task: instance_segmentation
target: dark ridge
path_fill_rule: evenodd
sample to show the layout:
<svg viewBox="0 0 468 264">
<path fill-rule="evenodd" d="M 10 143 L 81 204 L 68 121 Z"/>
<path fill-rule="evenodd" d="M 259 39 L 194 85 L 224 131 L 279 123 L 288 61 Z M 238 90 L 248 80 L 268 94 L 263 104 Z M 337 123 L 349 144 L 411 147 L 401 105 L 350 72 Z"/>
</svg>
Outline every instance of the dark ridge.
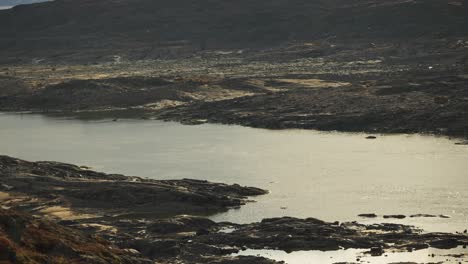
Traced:
<svg viewBox="0 0 468 264">
<path fill-rule="evenodd" d="M 57 1 L 31 5 L 23 5 L 0 12 L 0 56 L 14 58 L 52 56 L 58 56 L 79 51 L 105 56 L 121 52 L 133 56 L 161 56 L 156 51 L 169 48 L 177 50 L 177 53 L 188 53 L 198 50 L 232 47 L 249 48 L 270 46 L 294 40 L 337 39 L 392 39 L 437 38 L 451 36 L 465 36 L 468 32 L 468 14 L 466 4 L 460 0 L 386 0 L 382 1 L 360 0 L 236 0 L 175 0 L 171 1 L 153 0 L 57 0 Z"/>
</svg>

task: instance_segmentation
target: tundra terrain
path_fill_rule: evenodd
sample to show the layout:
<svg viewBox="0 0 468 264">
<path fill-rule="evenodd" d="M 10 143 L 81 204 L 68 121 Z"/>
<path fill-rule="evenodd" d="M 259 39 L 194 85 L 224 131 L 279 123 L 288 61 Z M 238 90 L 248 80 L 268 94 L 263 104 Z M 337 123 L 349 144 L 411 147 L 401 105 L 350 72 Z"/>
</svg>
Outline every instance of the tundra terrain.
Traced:
<svg viewBox="0 0 468 264">
<path fill-rule="evenodd" d="M 187 124 L 220 123 L 272 129 L 308 129 L 379 133 L 421 133 L 468 139 L 468 5 L 462 0 L 105 0 L 57 0 L 31 4 L 27 1 L 10 1 L 4 5 L 20 5 L 0 11 L 0 111 L 28 112 L 89 118 L 102 117 L 170 120 Z M 255 196 L 268 193 L 263 189 L 188 179 L 174 180 L 150 180 L 139 177 L 100 173 L 86 167 L 56 162 L 34 162 L 0 155 L 0 263 L 280 263 L 260 256 L 241 256 L 244 250 L 278 249 L 288 252 L 311 250 L 363 249 L 365 256 L 385 256 L 391 252 L 403 252 L 431 248 L 451 249 L 467 247 L 467 233 L 428 233 L 411 226 L 399 224 L 371 224 L 327 222 L 312 218 L 277 217 L 246 224 L 211 221 L 207 215 L 243 206 Z M 467 262 L 465 253 L 449 257 L 459 262 Z M 401 218 L 401 215 L 389 215 L 385 218 Z M 430 215 L 416 215 L 413 217 L 437 217 Z M 375 217 L 372 213 L 362 217 Z"/>
</svg>

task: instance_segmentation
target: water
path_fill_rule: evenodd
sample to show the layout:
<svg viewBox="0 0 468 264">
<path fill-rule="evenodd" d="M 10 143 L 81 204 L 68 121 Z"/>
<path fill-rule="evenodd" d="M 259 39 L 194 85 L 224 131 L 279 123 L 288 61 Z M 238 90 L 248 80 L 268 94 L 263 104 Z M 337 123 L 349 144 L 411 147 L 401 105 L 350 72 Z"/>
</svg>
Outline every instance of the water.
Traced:
<svg viewBox="0 0 468 264">
<path fill-rule="evenodd" d="M 233 254 L 233 256 L 260 256 L 279 261 L 283 261 L 288 264 L 313 264 L 317 263 L 324 264 L 329 264 L 341 262 L 348 262 L 354 260 L 358 263 L 385 264 L 390 263 L 463 263 L 468 262 L 468 249 L 460 247 L 450 250 L 444 250 L 432 248 L 425 249 L 412 252 L 388 252 L 381 256 L 371 256 L 365 253 L 366 249 L 352 249 L 333 251 L 320 251 L 316 250 L 310 251 L 297 251 L 289 253 L 279 250 L 258 250 L 248 249 L 237 254 Z"/>
<path fill-rule="evenodd" d="M 468 145 L 455 145 L 456 141 L 441 137 L 414 135 L 395 135 L 379 136 L 374 140 L 365 139 L 365 134 L 290 130 L 276 131 L 235 126 L 216 125 L 186 126 L 176 123 L 147 120 L 86 120 L 57 118 L 28 114 L 0 114 L 0 153 L 29 160 L 52 160 L 90 166 L 100 171 L 160 179 L 192 178 L 262 187 L 271 190 L 270 194 L 254 198 L 257 202 L 248 204 L 240 209 L 212 216 L 213 220 L 243 223 L 258 221 L 263 218 L 280 216 L 313 217 L 329 221 L 393 222 L 413 224 L 428 230 L 443 231 L 461 231 L 468 228 Z M 400 221 L 380 218 L 370 220 L 357 218 L 359 213 L 394 214 L 446 214 L 452 218 L 407 218 Z"/>
<path fill-rule="evenodd" d="M 18 3 L 15 3 L 17 5 L 24 5 L 38 3 L 52 1 L 54 0 L 30 0 L 28 1 L 18 1 Z M 16 5 L 10 6 L 12 5 L 2 5 L 1 0 L 0 1 L 0 10 L 10 9 L 14 7 Z M 14 4 L 14 3 L 11 3 L 11 2 L 7 4 Z"/>
</svg>

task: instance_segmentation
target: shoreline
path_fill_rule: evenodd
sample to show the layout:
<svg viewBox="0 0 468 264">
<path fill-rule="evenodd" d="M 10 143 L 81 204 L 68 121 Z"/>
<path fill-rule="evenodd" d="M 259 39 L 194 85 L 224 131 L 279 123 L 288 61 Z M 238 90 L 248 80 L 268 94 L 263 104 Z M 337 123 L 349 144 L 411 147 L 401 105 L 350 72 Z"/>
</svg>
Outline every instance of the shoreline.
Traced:
<svg viewBox="0 0 468 264">
<path fill-rule="evenodd" d="M 216 125 L 239 126 L 257 129 L 276 130 L 308 130 L 321 132 L 340 133 L 356 133 L 366 135 L 371 135 L 370 138 L 374 135 L 378 136 L 405 135 L 417 135 L 433 137 L 444 137 L 453 140 L 460 140 L 457 145 L 467 145 L 468 134 L 448 134 L 443 132 L 429 131 L 393 131 L 389 130 L 379 131 L 374 130 L 346 129 L 325 128 L 315 127 L 285 127 L 275 125 L 271 126 L 262 124 L 257 124 L 238 122 L 222 121 L 214 120 L 186 119 L 182 120 L 176 116 L 170 117 L 165 116 L 166 113 L 156 113 L 150 110 L 136 109 L 99 109 L 74 111 L 62 110 L 57 110 L 44 112 L 37 110 L 0 110 L 0 113 L 18 115 L 41 115 L 53 118 L 61 118 L 74 119 L 87 121 L 106 120 L 117 122 L 121 119 L 124 120 L 142 120 L 168 122 L 172 122 L 187 126 L 196 125 L 211 124 Z"/>
<path fill-rule="evenodd" d="M 302 219 L 287 217 L 265 219 L 258 223 L 240 224 L 225 222 L 217 223 L 200 216 L 192 216 L 201 212 L 220 211 L 245 204 L 248 196 L 267 194 L 263 189 L 214 183 L 197 180 L 147 180 L 141 178 L 95 172 L 87 168 L 58 162 L 30 162 L 0 155 L 1 194 L 2 208 L 0 212 L 0 235 L 12 240 L 11 235 L 1 226 L 18 217 L 34 222 L 48 221 L 47 228 L 60 230 L 64 228 L 78 234 L 71 239 L 85 240 L 88 235 L 98 236 L 112 243 L 119 252 L 121 258 L 133 258 L 132 263 L 144 263 L 149 260 L 170 263 L 177 259 L 190 263 L 200 263 L 201 258 L 218 263 L 277 263 L 260 257 L 231 256 L 244 248 L 258 249 L 275 248 L 287 251 L 310 250 L 337 250 L 341 248 L 367 248 L 373 254 L 382 254 L 389 251 L 408 251 L 431 247 L 448 249 L 468 245 L 468 234 L 434 233 L 422 233 L 414 227 L 398 224 L 380 224 L 364 225 L 354 222 L 343 223 L 327 222 L 312 218 Z M 46 249 L 38 250 L 37 254 L 48 254 Z M 66 258 L 76 257 L 62 252 Z M 29 215 L 34 215 L 37 219 L 33 220 Z M 231 229 L 228 233 L 221 230 Z M 23 248 L 30 246 L 22 243 Z"/>
<path fill-rule="evenodd" d="M 310 56 L 310 43 L 295 43 L 293 53 L 281 48 L 237 54 L 215 55 L 203 52 L 172 60 L 147 60 L 141 61 L 129 59 L 120 63 L 104 62 L 85 65 L 72 63 L 58 64 L 52 63 L 5 65 L 0 71 L 0 111 L 31 111 L 43 113 L 74 113 L 89 114 L 101 112 L 115 118 L 125 117 L 130 110 L 136 119 L 155 119 L 181 122 L 185 124 L 199 124 L 206 123 L 233 124 L 257 128 L 278 129 L 292 128 L 331 131 L 381 133 L 415 133 L 441 135 L 468 138 L 468 121 L 467 115 L 468 95 L 465 88 L 468 81 L 468 76 L 465 72 L 466 48 L 453 39 L 437 40 L 426 40 L 404 43 L 392 42 L 371 47 L 365 41 L 348 48 L 342 42 L 343 50 L 334 50 L 329 44 L 318 41 L 318 49 L 331 52 L 318 56 Z M 399 54 L 404 47 L 420 55 Z M 424 49 L 425 45 L 431 46 L 430 52 Z"/>
</svg>

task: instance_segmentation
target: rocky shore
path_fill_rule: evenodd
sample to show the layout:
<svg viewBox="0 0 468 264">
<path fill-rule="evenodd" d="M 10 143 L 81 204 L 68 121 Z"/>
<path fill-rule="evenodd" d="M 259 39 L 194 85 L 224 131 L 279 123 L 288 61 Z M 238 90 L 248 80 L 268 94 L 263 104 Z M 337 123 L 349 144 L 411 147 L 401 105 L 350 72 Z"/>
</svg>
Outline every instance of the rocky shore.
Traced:
<svg viewBox="0 0 468 264">
<path fill-rule="evenodd" d="M 204 214 L 218 212 L 243 205 L 247 200 L 247 196 L 252 196 L 266 194 L 267 192 L 261 189 L 236 185 L 229 185 L 189 179 L 177 180 L 152 180 L 115 174 L 104 174 L 73 165 L 54 162 L 29 162 L 0 155 L 0 175 L 2 175 L 2 182 L 1 189 L 16 197 L 2 203 L 7 206 L 33 208 L 38 211 L 65 219 L 97 217 L 120 217 L 130 214 L 151 216 L 151 215 Z"/>
<path fill-rule="evenodd" d="M 466 108 L 468 104 L 465 87 L 468 77 L 464 75 L 442 75 L 437 77 L 429 76 L 429 73 L 421 74 L 414 73 L 406 75 L 394 76 L 392 80 L 382 79 L 363 81 L 338 87 L 330 87 L 316 89 L 307 87 L 308 79 L 288 79 L 281 84 L 286 87 L 292 82 L 296 82 L 300 88 L 284 90 L 280 92 L 209 102 L 202 102 L 178 106 L 159 111 L 156 115 L 159 119 L 179 121 L 186 124 L 197 124 L 207 122 L 229 124 L 237 124 L 252 127 L 274 129 L 287 129 L 291 128 L 377 133 L 418 133 L 467 137 L 468 125 Z"/>
<path fill-rule="evenodd" d="M 261 50 L 229 51 L 207 51 L 197 52 L 187 57 L 165 60 L 132 60 L 91 64 L 54 64 L 49 62 L 33 64 L 7 65 L 0 71 L 0 111 L 29 111 L 45 113 L 79 114 L 93 116 L 105 116 L 113 118 L 139 118 L 178 121 L 187 124 L 215 123 L 232 124 L 271 129 L 284 129 L 293 128 L 378 133 L 425 133 L 466 138 L 468 134 L 467 110 L 468 104 L 466 65 L 468 56 L 468 38 L 428 39 L 424 38 L 407 42 L 381 42 L 371 43 L 362 40 L 351 42 L 318 41 L 309 43 L 292 43 Z"/>
<path fill-rule="evenodd" d="M 238 256 L 232 255 L 244 249 L 279 249 L 288 252 L 303 250 L 321 250 L 326 251 L 351 248 L 368 249 L 369 254 L 381 255 L 393 251 L 411 251 L 430 247 L 447 249 L 468 245 L 468 235 L 463 233 L 424 233 L 414 227 L 397 224 L 381 224 L 365 225 L 354 222 L 347 223 L 327 222 L 312 218 L 302 219 L 288 217 L 265 219 L 259 223 L 239 224 L 225 222 L 217 223 L 202 216 L 240 206 L 249 201 L 248 197 L 267 194 L 262 189 L 187 179 L 181 180 L 150 180 L 132 176 L 99 173 L 84 167 L 55 162 L 30 162 L 6 156 L 0 156 L 0 248 L 0 261 L 7 263 L 221 263 L 279 263 L 272 260 L 256 256 Z"/>
</svg>

